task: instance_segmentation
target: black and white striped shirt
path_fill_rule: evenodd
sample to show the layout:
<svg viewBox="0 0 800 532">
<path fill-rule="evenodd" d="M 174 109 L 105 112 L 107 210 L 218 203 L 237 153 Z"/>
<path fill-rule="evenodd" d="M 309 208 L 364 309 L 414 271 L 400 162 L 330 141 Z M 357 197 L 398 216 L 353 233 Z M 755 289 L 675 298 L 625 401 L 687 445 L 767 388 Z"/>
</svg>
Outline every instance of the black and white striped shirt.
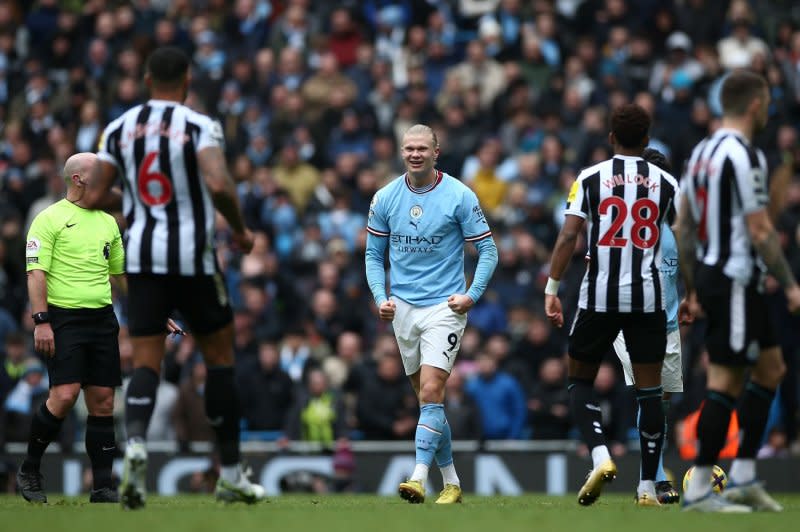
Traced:
<svg viewBox="0 0 800 532">
<path fill-rule="evenodd" d="M 126 248 L 126 272 L 187 275 L 215 274 L 216 269 L 213 240 L 215 210 L 205 183 L 198 170 L 197 153 L 204 148 L 223 145 L 223 134 L 219 123 L 176 102 L 150 99 L 146 104 L 133 108 L 107 126 L 101 137 L 97 154 L 100 159 L 116 165 L 123 179 L 123 211 L 127 224 L 124 240 Z"/>
<path fill-rule="evenodd" d="M 760 278 L 766 269 L 753 247 L 747 226 L 746 215 L 766 208 L 769 201 L 766 160 L 762 152 L 756 148 L 738 131 L 730 129 L 720 129 L 696 146 L 686 166 L 682 182 L 688 196 L 692 218 L 698 223 L 698 237 L 701 247 L 699 258 L 704 264 L 722 269 L 725 275 L 746 284 Z"/>
<path fill-rule="evenodd" d="M 569 193 L 565 214 L 578 216 L 587 220 L 589 264 L 580 289 L 579 308 L 601 312 L 654 312 L 664 309 L 664 286 L 659 268 L 661 262 L 660 231 L 663 222 L 673 223 L 679 187 L 674 177 L 639 157 L 617 155 L 610 159 L 585 169 L 578 176 Z"/>
</svg>

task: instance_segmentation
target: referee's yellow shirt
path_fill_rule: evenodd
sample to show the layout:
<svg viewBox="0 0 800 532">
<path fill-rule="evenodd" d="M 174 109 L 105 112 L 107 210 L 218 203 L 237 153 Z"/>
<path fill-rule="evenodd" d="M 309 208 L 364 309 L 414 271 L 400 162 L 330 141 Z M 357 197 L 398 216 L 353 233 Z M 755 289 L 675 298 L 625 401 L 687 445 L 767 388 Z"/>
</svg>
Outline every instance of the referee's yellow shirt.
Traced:
<svg viewBox="0 0 800 532">
<path fill-rule="evenodd" d="M 47 208 L 35 217 L 28 234 L 26 246 L 27 271 L 39 269 L 46 272 L 48 304 L 63 308 L 99 308 L 112 304 L 109 274 L 124 274 L 124 251 L 118 226 L 114 218 L 103 211 L 84 209 L 64 199 Z"/>
</svg>

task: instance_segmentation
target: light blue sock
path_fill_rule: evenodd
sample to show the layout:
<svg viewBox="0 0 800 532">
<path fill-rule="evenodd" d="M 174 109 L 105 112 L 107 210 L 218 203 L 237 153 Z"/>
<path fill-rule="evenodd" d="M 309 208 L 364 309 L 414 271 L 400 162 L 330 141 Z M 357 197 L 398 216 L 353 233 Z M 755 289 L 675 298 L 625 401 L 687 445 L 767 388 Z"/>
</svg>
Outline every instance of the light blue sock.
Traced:
<svg viewBox="0 0 800 532">
<path fill-rule="evenodd" d="M 439 448 L 445 427 L 445 416 L 443 404 L 423 404 L 420 409 L 420 414 L 415 437 L 416 463 L 425 465 L 429 467 L 433 462 L 435 454 Z"/>
<path fill-rule="evenodd" d="M 451 428 L 445 417 L 444 421 L 444 425 L 439 447 L 435 454 L 436 463 L 441 468 L 445 467 L 453 463 L 452 448 L 451 444 L 452 438 Z"/>
<path fill-rule="evenodd" d="M 660 458 L 659 457 L 658 468 L 656 474 L 655 481 L 658 482 L 666 481 L 667 477 L 663 465 L 663 456 L 664 450 L 662 445 L 662 450 Z"/>
<path fill-rule="evenodd" d="M 655 479 L 655 482 L 659 482 L 666 481 L 667 477 L 663 465 L 663 460 L 664 450 L 666 447 L 666 433 L 667 427 L 666 422 L 664 427 L 665 433 L 665 443 L 662 447 Z M 637 426 L 638 428 L 641 412 L 640 407 L 637 411 Z M 664 402 L 665 408 L 667 403 Z M 640 471 L 641 473 L 641 466 Z"/>
</svg>

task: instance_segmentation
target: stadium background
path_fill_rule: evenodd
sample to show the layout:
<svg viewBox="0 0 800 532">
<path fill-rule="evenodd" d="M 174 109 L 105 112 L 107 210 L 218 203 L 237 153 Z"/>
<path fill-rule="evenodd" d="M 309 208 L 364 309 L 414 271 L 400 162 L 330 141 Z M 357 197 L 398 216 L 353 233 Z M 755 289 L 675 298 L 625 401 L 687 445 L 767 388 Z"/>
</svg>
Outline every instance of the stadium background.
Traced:
<svg viewBox="0 0 800 532">
<path fill-rule="evenodd" d="M 565 460 L 584 455 L 567 418 L 563 331 L 552 330 L 541 314 L 549 254 L 560 224 L 565 194 L 581 166 L 609 157 L 606 120 L 614 106 L 634 100 L 653 113 L 652 143 L 680 169 L 692 146 L 718 124 L 720 79 L 733 68 L 751 68 L 769 79 L 772 95 L 769 126 L 756 141 L 767 153 L 771 172 L 789 172 L 792 178 L 780 197 L 778 228 L 795 275 L 800 274 L 799 250 L 800 8 L 790 1 L 659 0 L 375 0 L 334 2 L 241 0 L 0 1 L 0 345 L 0 443 L 6 453 L 1 469 L 12 472 L 31 416 L 47 392 L 46 374 L 32 347 L 32 325 L 27 308 L 23 246 L 30 219 L 63 195 L 62 164 L 75 151 L 93 151 L 103 125 L 147 98 L 141 79 L 143 60 L 156 45 L 177 45 L 193 57 L 193 80 L 187 104 L 220 120 L 227 136 L 226 152 L 248 223 L 258 234 L 255 252 L 244 258 L 231 250 L 225 225 L 219 223 L 218 254 L 235 309 L 237 379 L 245 410 L 242 423 L 246 445 L 259 455 L 322 450 L 331 470 L 353 475 L 363 449 L 409 451 L 417 416 L 414 396 L 402 372 L 391 331 L 378 320 L 363 274 L 366 212 L 373 192 L 402 171 L 396 147 L 403 130 L 418 121 L 433 125 L 443 145 L 438 167 L 472 185 L 490 219 L 501 260 L 487 293 L 471 313 L 455 373 L 448 382 L 447 409 L 454 437 L 491 453 L 498 440 L 519 440 L 499 449 L 566 451 Z M 149 439 L 163 443 L 165 453 L 202 451 L 211 434 L 201 408 L 205 370 L 190 336 L 170 343 Z M 769 284 L 789 371 L 773 410 L 761 456 L 784 458 L 796 472 L 798 380 L 799 319 L 787 315 L 781 293 Z M 670 461 L 692 454 L 683 421 L 697 409 L 704 383 L 703 321 L 683 331 L 686 392 L 674 400 L 669 417 L 674 423 Z M 597 382 L 613 453 L 633 463 L 634 406 L 615 359 L 609 358 Z M 80 468 L 84 414 L 79 407 L 62 433 L 56 469 Z M 583 269 L 581 249 L 563 282 L 567 319 L 571 318 Z M 124 372 L 131 373 L 131 347 L 125 331 L 124 302 L 116 298 Z M 398 440 L 400 447 L 370 447 L 372 441 Z M 495 361 L 479 366 L 473 360 L 483 350 Z M 200 473 L 189 489 L 206 489 Z M 474 250 L 467 248 L 469 272 L 474 265 Z"/>
</svg>

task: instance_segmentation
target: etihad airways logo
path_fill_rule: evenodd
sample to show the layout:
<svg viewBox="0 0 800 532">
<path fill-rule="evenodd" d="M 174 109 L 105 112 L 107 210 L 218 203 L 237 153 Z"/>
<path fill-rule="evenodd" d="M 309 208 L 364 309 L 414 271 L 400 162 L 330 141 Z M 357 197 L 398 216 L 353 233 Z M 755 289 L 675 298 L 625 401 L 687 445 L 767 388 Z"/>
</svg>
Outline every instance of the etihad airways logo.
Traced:
<svg viewBox="0 0 800 532">
<path fill-rule="evenodd" d="M 442 241 L 443 237 L 434 235 L 434 236 L 427 237 L 423 235 L 405 235 L 392 233 L 390 237 L 393 244 L 418 245 L 437 245 Z"/>
<path fill-rule="evenodd" d="M 442 236 L 435 235 L 431 236 L 417 235 L 405 235 L 392 233 L 390 237 L 391 243 L 396 251 L 403 253 L 422 254 L 434 253 L 438 245 L 444 240 Z"/>
</svg>

